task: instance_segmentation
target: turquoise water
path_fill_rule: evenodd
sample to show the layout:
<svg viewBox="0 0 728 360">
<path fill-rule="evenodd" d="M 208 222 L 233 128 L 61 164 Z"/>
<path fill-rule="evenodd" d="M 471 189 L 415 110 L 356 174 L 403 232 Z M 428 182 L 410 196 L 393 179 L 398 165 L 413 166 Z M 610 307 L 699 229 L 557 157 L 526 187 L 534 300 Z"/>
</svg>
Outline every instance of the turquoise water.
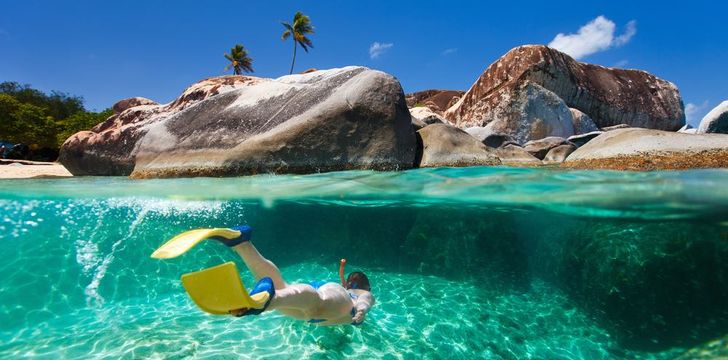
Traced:
<svg viewBox="0 0 728 360">
<path fill-rule="evenodd" d="M 0 358 L 342 358 L 351 357 L 399 359 L 430 358 L 559 359 L 672 358 L 693 347 L 728 334 L 728 185 L 728 170 L 641 173 L 500 168 L 467 168 L 463 169 L 423 169 L 389 174 L 361 171 L 295 176 L 269 176 L 133 181 L 123 178 L 0 180 L 0 272 Z M 162 261 L 149 258 L 150 253 L 172 235 L 192 228 L 229 226 L 247 223 L 255 227 L 254 242 L 263 254 L 278 264 L 289 282 L 337 278 L 338 258 L 347 257 L 349 270 L 361 269 L 369 275 L 377 302 L 363 326 L 318 327 L 273 314 L 240 318 L 212 316 L 199 312 L 183 292 L 179 275 L 234 259 L 244 269 L 234 253 L 214 242 L 203 243 L 180 258 Z M 254 280 L 243 270 L 243 281 L 250 285 Z"/>
</svg>

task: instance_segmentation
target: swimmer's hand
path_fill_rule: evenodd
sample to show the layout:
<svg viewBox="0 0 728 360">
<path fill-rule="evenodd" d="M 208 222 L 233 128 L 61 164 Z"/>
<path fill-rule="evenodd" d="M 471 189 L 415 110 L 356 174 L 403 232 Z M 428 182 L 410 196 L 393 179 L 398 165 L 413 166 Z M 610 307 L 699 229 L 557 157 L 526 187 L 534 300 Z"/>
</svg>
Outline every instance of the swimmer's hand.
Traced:
<svg viewBox="0 0 728 360">
<path fill-rule="evenodd" d="M 357 325 L 362 323 L 364 320 L 366 316 L 366 312 L 362 310 L 357 310 L 355 314 L 352 318 L 352 323 Z"/>
</svg>

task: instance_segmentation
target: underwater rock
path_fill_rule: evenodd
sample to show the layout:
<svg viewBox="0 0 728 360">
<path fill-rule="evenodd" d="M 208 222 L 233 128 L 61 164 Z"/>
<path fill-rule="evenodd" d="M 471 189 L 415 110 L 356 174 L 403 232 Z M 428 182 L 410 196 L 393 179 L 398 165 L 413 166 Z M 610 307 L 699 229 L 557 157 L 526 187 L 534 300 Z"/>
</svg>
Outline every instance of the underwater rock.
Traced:
<svg viewBox="0 0 728 360">
<path fill-rule="evenodd" d="M 663 131 L 633 128 L 610 131 L 603 133 L 572 153 L 562 166 L 573 168 L 627 170 L 648 170 L 728 167 L 728 135 L 720 134 L 701 134 L 697 135 Z"/>
<path fill-rule="evenodd" d="M 526 143 L 523 148 L 535 157 L 539 159 L 543 160 L 549 151 L 554 148 L 561 145 L 572 145 L 565 138 L 559 137 L 547 137 L 537 140 L 533 140 Z"/>
<path fill-rule="evenodd" d="M 455 90 L 439 90 L 433 89 L 431 90 L 426 90 L 408 94 L 406 96 L 406 100 L 408 108 L 413 108 L 418 105 L 422 105 L 429 108 L 439 115 L 459 100 L 459 98 L 465 94 L 465 91 Z"/>
<path fill-rule="evenodd" d="M 421 151 L 419 148 L 416 163 L 420 167 L 444 167 L 448 166 L 457 167 L 487 165 L 500 165 L 501 162 L 493 151 L 461 129 L 449 125 L 441 124 L 434 124 L 425 127 L 417 132 L 418 138 L 421 139 Z"/>
<path fill-rule="evenodd" d="M 265 172 L 284 173 L 308 173 L 352 169 L 396 170 L 412 167 L 415 154 L 415 138 L 400 83 L 391 75 L 361 67 L 346 67 L 272 79 L 263 79 L 238 76 L 209 79 L 194 85 L 171 104 L 160 107 L 143 106 L 131 108 L 88 132 L 79 133 L 68 139 L 62 148 L 61 161 L 73 174 L 96 175 L 130 175 L 136 178 L 202 176 L 233 176 Z M 131 117 L 131 121 L 119 124 L 119 119 Z M 133 117 L 129 112 L 138 112 Z"/>
<path fill-rule="evenodd" d="M 633 349 L 650 350 L 662 350 L 674 347 L 693 346 L 723 335 L 728 327 L 728 268 L 724 260 L 728 255 L 728 244 L 720 224 L 695 222 L 634 222 L 597 220 L 587 221 L 564 218 L 559 228 L 542 235 L 539 241 L 538 257 L 530 258 L 533 269 L 558 284 L 584 309 L 595 315 L 620 343 Z"/>
<path fill-rule="evenodd" d="M 518 103 L 520 90 L 525 83 L 532 83 L 552 92 L 570 107 L 577 109 L 588 115 L 598 127 L 604 127 L 624 123 L 631 126 L 676 131 L 686 122 L 681 98 L 676 85 L 643 71 L 616 69 L 578 62 L 562 52 L 541 45 L 527 45 L 514 48 L 490 65 L 460 100 L 445 112 L 445 118 L 459 127 L 484 126 L 492 121 L 519 122 L 523 117 Z"/>
<path fill-rule="evenodd" d="M 696 133 L 717 133 L 728 134 L 728 100 L 723 102 L 706 114 L 700 123 Z"/>
</svg>

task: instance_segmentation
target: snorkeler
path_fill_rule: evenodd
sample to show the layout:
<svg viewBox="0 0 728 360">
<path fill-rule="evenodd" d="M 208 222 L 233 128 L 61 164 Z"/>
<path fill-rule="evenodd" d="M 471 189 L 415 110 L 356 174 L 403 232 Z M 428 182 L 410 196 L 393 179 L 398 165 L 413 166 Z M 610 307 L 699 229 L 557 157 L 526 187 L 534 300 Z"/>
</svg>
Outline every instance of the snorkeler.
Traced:
<svg viewBox="0 0 728 360">
<path fill-rule="evenodd" d="M 256 315 L 266 311 L 276 310 L 290 317 L 322 325 L 352 324 L 357 325 L 362 323 L 366 315 L 375 302 L 367 276 L 361 272 L 351 272 L 347 278 L 345 287 L 338 283 L 332 282 L 313 282 L 309 284 L 289 284 L 285 281 L 276 265 L 262 256 L 251 242 L 252 228 L 248 226 L 241 226 L 233 229 L 240 231 L 240 236 L 234 239 L 217 239 L 236 251 L 259 283 L 269 277 L 273 288 L 265 289 L 271 293 L 271 298 L 263 309 L 237 309 L 229 312 L 234 316 Z M 256 293 L 256 288 L 250 294 Z"/>
</svg>

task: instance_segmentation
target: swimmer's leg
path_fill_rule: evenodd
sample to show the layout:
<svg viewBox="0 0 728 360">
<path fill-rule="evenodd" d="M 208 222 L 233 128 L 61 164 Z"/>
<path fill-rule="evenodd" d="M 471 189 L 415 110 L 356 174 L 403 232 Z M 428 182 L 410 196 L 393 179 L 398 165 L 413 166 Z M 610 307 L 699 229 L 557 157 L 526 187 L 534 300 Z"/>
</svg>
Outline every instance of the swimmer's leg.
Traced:
<svg viewBox="0 0 728 360">
<path fill-rule="evenodd" d="M 280 271 L 275 264 L 262 256 L 250 241 L 245 241 L 234 246 L 234 250 L 240 255 L 246 265 L 253 274 L 256 280 L 257 281 L 264 277 L 270 277 L 272 280 L 276 291 L 286 288 L 288 285 L 283 279 Z"/>
</svg>

